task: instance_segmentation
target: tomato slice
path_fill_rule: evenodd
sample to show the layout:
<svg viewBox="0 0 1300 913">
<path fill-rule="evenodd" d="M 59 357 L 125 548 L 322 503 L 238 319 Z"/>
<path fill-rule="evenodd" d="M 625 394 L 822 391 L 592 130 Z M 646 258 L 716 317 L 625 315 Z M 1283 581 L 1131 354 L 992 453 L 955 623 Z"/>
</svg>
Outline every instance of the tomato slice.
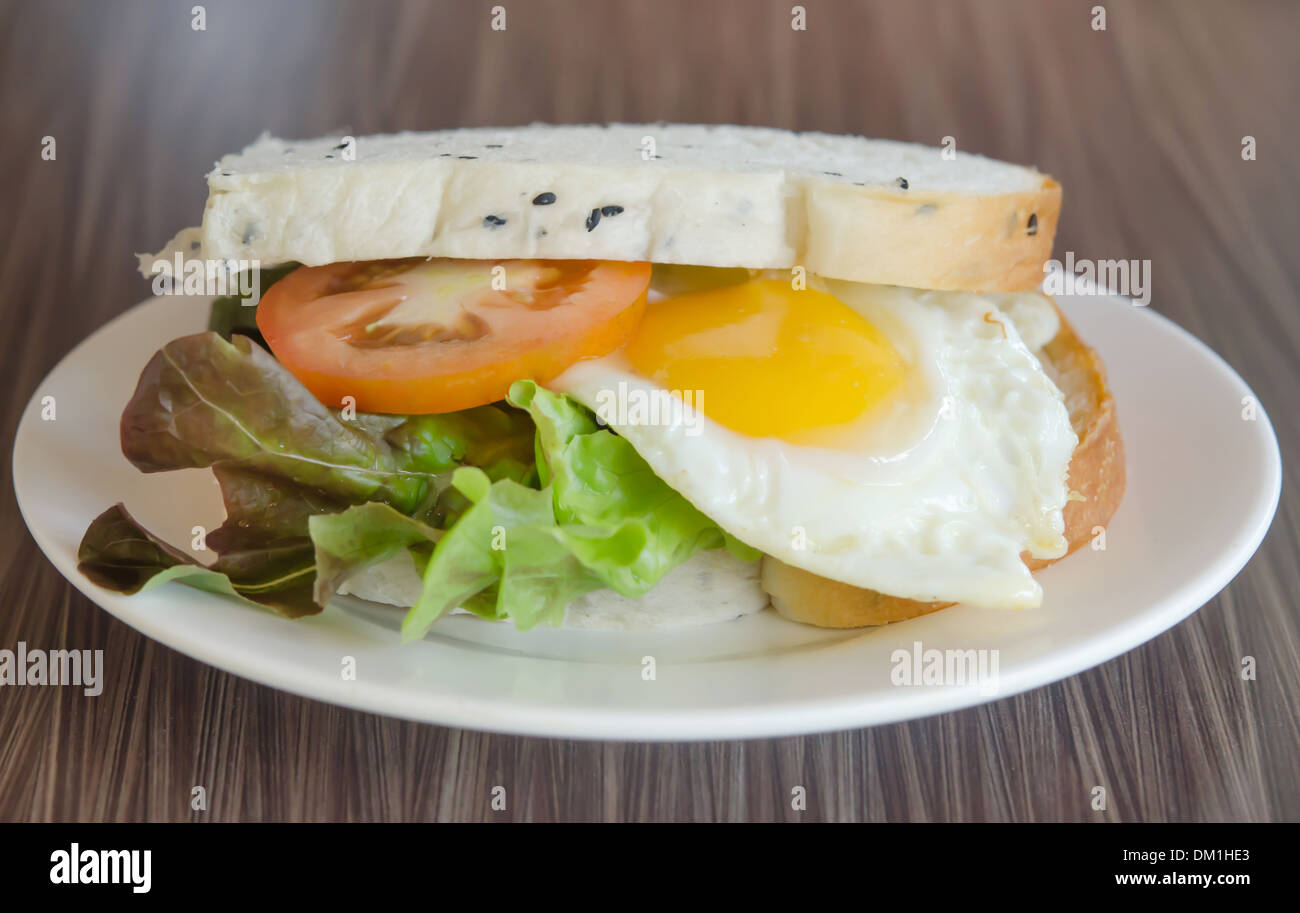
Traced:
<svg viewBox="0 0 1300 913">
<path fill-rule="evenodd" d="M 525 378 L 547 383 L 581 358 L 602 356 L 625 344 L 644 313 L 651 268 L 648 262 L 413 259 L 333 264 L 300 268 L 271 286 L 258 305 L 256 322 L 274 354 L 323 404 L 341 407 L 350 395 L 359 411 L 405 414 L 445 413 L 502 400 L 512 382 Z"/>
</svg>

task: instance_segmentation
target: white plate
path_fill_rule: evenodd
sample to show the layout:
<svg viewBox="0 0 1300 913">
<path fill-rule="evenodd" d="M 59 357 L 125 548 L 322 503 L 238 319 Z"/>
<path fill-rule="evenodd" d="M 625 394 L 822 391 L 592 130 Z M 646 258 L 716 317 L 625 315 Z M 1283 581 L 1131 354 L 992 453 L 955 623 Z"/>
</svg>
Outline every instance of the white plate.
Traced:
<svg viewBox="0 0 1300 913">
<path fill-rule="evenodd" d="M 100 589 L 76 572 L 76 548 L 90 519 L 119 499 L 144 525 L 175 544 L 187 544 L 196 523 L 212 529 L 223 515 L 214 479 L 206 469 L 144 476 L 119 453 L 118 418 L 143 366 L 159 345 L 205 326 L 206 299 L 154 298 L 113 320 L 69 354 L 35 391 L 17 433 L 13 477 L 22 514 L 42 551 L 80 591 L 143 634 L 204 662 L 273 687 L 348 707 L 453 726 L 556 737 L 656 740 L 762 737 L 859 727 L 954 710 L 1059 680 L 1136 647 L 1191 614 L 1228 583 L 1257 549 L 1277 506 L 1282 475 L 1276 439 L 1262 408 L 1254 422 L 1241 418 L 1248 387 L 1216 354 L 1172 322 L 1122 299 L 1104 296 L 1060 299 L 1084 339 L 1099 349 L 1109 369 L 1128 452 L 1128 493 L 1106 532 L 1106 550 L 1085 549 L 1039 574 L 1047 597 L 1040 610 L 1001 612 L 959 606 L 904 623 L 858 632 L 825 631 L 785 622 L 770 611 L 740 621 L 687 631 L 648 633 L 539 630 L 526 634 L 468 617 L 446 617 L 426 640 L 403 646 L 397 641 L 398 611 L 344 598 L 318 616 L 296 622 L 176 583 L 130 598 Z M 924 650 L 997 650 L 997 681 L 940 685 L 893 685 L 894 650 L 913 654 L 918 641 Z M 41 420 L 42 397 L 55 397 L 55 421 Z M 343 657 L 355 658 L 356 680 L 343 679 Z M 654 657 L 654 680 L 643 675 L 645 657 Z"/>
</svg>

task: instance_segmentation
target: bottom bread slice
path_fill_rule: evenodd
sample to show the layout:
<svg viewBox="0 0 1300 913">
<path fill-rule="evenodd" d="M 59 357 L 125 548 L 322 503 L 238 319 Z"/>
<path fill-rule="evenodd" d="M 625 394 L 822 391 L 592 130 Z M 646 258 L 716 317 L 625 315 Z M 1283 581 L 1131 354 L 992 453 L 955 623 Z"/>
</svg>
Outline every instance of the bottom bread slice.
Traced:
<svg viewBox="0 0 1300 913">
<path fill-rule="evenodd" d="M 568 606 L 564 627 L 606 630 L 639 630 L 685 628 L 721 622 L 758 612 L 768 605 L 768 597 L 759 584 L 759 563 L 740 560 L 722 548 L 699 553 L 669 573 L 646 596 L 633 600 L 606 589 L 584 595 Z M 410 555 L 404 552 L 393 559 L 365 571 L 343 584 L 339 592 L 371 601 L 407 608 L 418 599 L 422 584 Z"/>
</svg>

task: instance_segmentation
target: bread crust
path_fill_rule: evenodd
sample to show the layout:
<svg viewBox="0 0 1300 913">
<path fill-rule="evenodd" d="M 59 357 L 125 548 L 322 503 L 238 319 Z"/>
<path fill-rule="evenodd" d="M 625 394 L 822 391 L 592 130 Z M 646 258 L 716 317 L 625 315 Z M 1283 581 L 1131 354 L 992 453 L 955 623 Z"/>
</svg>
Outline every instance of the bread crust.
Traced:
<svg viewBox="0 0 1300 913">
<path fill-rule="evenodd" d="M 1103 529 L 1118 508 L 1126 488 L 1126 459 L 1114 399 L 1106 383 L 1105 368 L 1097 352 L 1082 341 L 1062 313 L 1061 328 L 1056 337 L 1044 347 L 1042 360 L 1060 389 L 1065 393 L 1072 424 L 1080 440 L 1071 459 L 1068 478 L 1072 497 L 1063 510 L 1069 554 L 1090 542 L 1099 527 Z M 1036 559 L 1025 553 L 1022 557 L 1030 570 L 1038 570 L 1060 559 Z"/>
<path fill-rule="evenodd" d="M 1059 332 L 1039 353 L 1045 369 L 1064 393 L 1073 426 L 1079 439 L 1067 473 L 1072 497 L 1063 510 L 1069 555 L 1092 540 L 1098 527 L 1104 528 L 1120 504 L 1126 485 L 1125 455 L 1114 400 L 1106 384 L 1105 368 L 1095 350 L 1084 344 L 1062 313 Z M 778 613 L 791 620 L 827 628 L 851 628 L 881 625 L 928 614 L 955 603 L 923 602 L 888 595 L 823 578 L 765 555 L 760 579 Z M 1060 559 L 1035 559 L 1026 553 L 1021 556 L 1030 570 L 1038 570 Z"/>
<path fill-rule="evenodd" d="M 1058 183 L 1045 175 L 1040 190 L 980 197 L 953 193 L 922 193 L 875 188 L 845 188 L 841 185 L 811 186 L 807 192 L 806 264 L 811 273 L 845 280 L 940 290 L 1007 292 L 1034 290 L 1043 280 L 1043 265 L 1050 256 L 1063 197 Z"/>
</svg>

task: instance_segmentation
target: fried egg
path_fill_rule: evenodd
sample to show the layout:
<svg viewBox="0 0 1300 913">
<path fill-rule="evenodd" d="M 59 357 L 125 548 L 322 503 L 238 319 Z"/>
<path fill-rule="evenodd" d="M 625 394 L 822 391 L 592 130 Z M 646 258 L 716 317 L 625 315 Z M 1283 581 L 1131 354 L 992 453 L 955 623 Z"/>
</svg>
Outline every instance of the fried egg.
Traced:
<svg viewBox="0 0 1300 913">
<path fill-rule="evenodd" d="M 1011 296 L 927 291 L 810 278 L 807 288 L 795 289 L 788 275 L 684 292 L 649 303 L 642 324 L 624 348 L 602 358 L 577 363 L 549 385 L 583 403 L 629 441 L 657 474 L 731 535 L 788 564 L 828 578 L 898 597 L 1002 608 L 1031 608 L 1041 603 L 1042 591 L 1021 560 L 1021 552 L 1047 559 L 1065 554 L 1063 509 L 1068 497 L 1067 469 L 1077 442 L 1062 395 L 1032 351 L 1055 335 L 1058 318 L 1050 301 L 1037 294 Z M 679 408 L 652 408 L 668 398 Z"/>
</svg>

